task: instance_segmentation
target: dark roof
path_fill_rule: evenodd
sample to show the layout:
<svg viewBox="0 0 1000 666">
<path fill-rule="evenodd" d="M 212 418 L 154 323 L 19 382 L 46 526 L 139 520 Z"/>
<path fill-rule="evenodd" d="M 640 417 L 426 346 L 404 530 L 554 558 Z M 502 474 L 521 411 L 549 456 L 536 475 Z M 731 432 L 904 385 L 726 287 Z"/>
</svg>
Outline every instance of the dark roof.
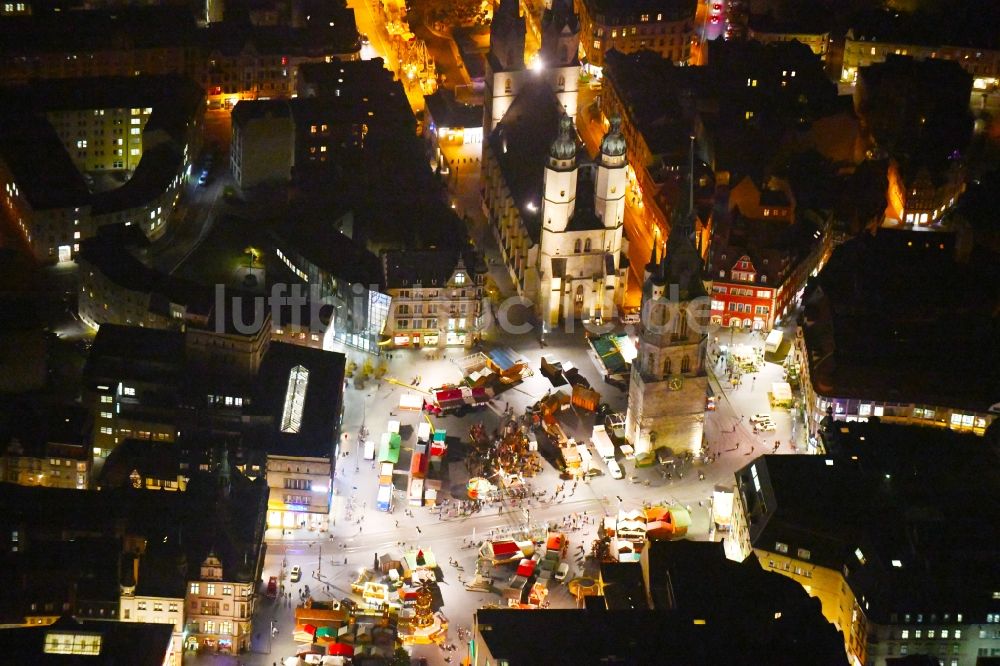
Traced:
<svg viewBox="0 0 1000 666">
<path fill-rule="evenodd" d="M 917 44 L 931 46 L 957 46 L 993 49 L 1000 48 L 1000 37 L 995 28 L 1000 18 L 1000 8 L 994 3 L 957 3 L 959 7 L 943 6 L 941 12 L 900 12 L 876 9 L 857 14 L 854 18 L 851 28 L 855 40 Z"/>
<path fill-rule="evenodd" d="M 566 228 L 567 231 L 585 231 L 603 229 L 604 223 L 595 210 L 595 205 L 594 193 L 595 189 L 594 178 L 594 168 L 590 165 L 582 165 L 577 171 L 577 186 L 574 210 Z"/>
<path fill-rule="evenodd" d="M 53 79 L 0 90 L 0 127 L 0 155 L 13 169 L 16 181 L 35 208 L 49 208 L 91 205 L 94 215 L 137 207 L 146 203 L 164 192 L 180 171 L 189 125 L 203 104 L 204 93 L 197 84 L 181 75 Z M 45 112 L 57 110 L 109 108 L 114 107 L 151 107 L 152 111 L 143 130 L 145 137 L 162 130 L 171 141 L 148 146 L 131 178 L 120 187 L 92 195 L 78 170 L 55 131 L 44 117 Z"/>
<path fill-rule="evenodd" d="M 697 0 L 586 0 L 591 15 L 598 13 L 612 17 L 624 15 L 633 16 L 640 12 L 647 13 L 665 13 L 664 19 L 669 21 L 680 20 L 684 18 L 694 20 L 697 7 Z"/>
<path fill-rule="evenodd" d="M 288 220 L 272 233 L 276 245 L 284 253 L 294 252 L 318 267 L 323 271 L 349 283 L 359 283 L 367 286 L 381 284 L 383 271 L 378 257 L 340 231 L 335 221 L 331 222 L 329 218 L 322 221 L 311 221 L 300 218 L 296 220 Z M 352 215 L 347 202 L 343 202 L 343 215 Z"/>
<path fill-rule="evenodd" d="M 526 82 L 500 122 L 487 138 L 490 148 L 498 163 L 515 205 L 520 211 L 521 217 L 534 242 L 538 241 L 541 228 L 539 213 L 541 209 L 544 168 L 549 155 L 549 149 L 558 132 L 560 118 L 563 114 L 562 106 L 549 86 L 542 80 L 531 80 Z"/>
<path fill-rule="evenodd" d="M 455 98 L 454 92 L 442 87 L 432 94 L 424 97 L 427 110 L 437 128 L 447 127 L 452 128 L 481 128 L 483 124 L 483 105 L 471 105 L 458 102 Z"/>
<path fill-rule="evenodd" d="M 0 52 L 18 55 L 67 52 L 72 53 L 103 51 L 126 47 L 145 48 L 163 47 L 188 43 L 197 33 L 193 15 L 187 8 L 178 6 L 117 7 L 113 10 L 60 11 L 54 6 L 60 3 L 33 3 L 33 15 L 28 17 L 5 17 L 0 23 Z"/>
<path fill-rule="evenodd" d="M 830 31 L 830 27 L 824 25 L 813 16 L 793 16 L 777 18 L 771 13 L 764 14 L 751 14 L 749 18 L 749 27 L 751 31 L 768 34 L 799 34 L 820 35 Z"/>
<path fill-rule="evenodd" d="M 343 392 L 346 358 L 340 353 L 275 342 L 270 347 L 261 366 L 256 385 L 260 394 L 254 403 L 273 417 L 273 428 L 267 447 L 268 453 L 278 455 L 331 457 L 339 423 Z M 283 418 L 286 408 L 286 400 L 292 371 L 300 365 L 308 372 L 301 422 L 297 432 L 283 432 Z"/>
<path fill-rule="evenodd" d="M 42 117 L 0 109 L 0 157 L 9 167 L 16 183 L 24 196 L 35 210 L 87 206 L 90 202 L 90 191 L 52 126 Z M 11 99 L 5 95 L 0 90 L 0 98 Z"/>
<path fill-rule="evenodd" d="M 178 384 L 184 373 L 185 345 L 183 333 L 176 331 L 103 324 L 96 335 L 84 369 L 84 376 L 91 383 L 132 379 L 150 381 L 160 384 Z"/>
<path fill-rule="evenodd" d="M 89 441 L 89 410 L 83 406 L 70 404 L 48 404 L 36 395 L 23 394 L 9 397 L 0 404 L 0 455 L 14 438 L 19 442 L 24 455 L 42 457 L 52 448 L 47 444 L 66 445 L 58 448 L 60 457 L 90 458 Z"/>
<path fill-rule="evenodd" d="M 974 248 L 968 262 L 956 262 L 954 233 L 895 231 L 875 235 L 865 234 L 836 248 L 820 274 L 805 290 L 802 320 L 813 388 L 821 395 L 834 398 L 866 398 L 908 404 L 915 403 L 984 411 L 997 402 L 1000 391 L 1000 324 L 997 313 L 1000 262 L 994 254 Z M 920 279 L 931 274 L 935 279 Z"/>
<path fill-rule="evenodd" d="M 287 118 L 291 116 L 289 100 L 283 99 L 273 99 L 271 100 L 242 100 L 236 104 L 231 113 L 231 120 L 234 126 L 244 126 L 252 120 L 264 118 Z"/>
<path fill-rule="evenodd" d="M 382 260 L 385 276 L 385 285 L 387 289 L 411 287 L 419 285 L 426 287 L 446 285 L 461 262 L 470 278 L 478 272 L 485 272 L 485 265 L 470 251 L 462 252 L 450 249 L 432 249 L 430 250 L 397 250 L 387 251 L 382 254 Z M 465 284 L 475 284 L 472 280 Z"/>
<path fill-rule="evenodd" d="M 0 642 L 4 647 L 4 657 L 11 663 L 36 664 L 40 666 L 74 666 L 124 664 L 132 666 L 161 666 L 167 659 L 170 652 L 173 627 L 166 624 L 95 621 L 79 621 L 69 617 L 64 617 L 51 625 L 8 628 L 0 629 Z M 100 649 L 97 655 L 48 654 L 45 649 L 47 635 L 60 633 L 100 636 Z"/>
<path fill-rule="evenodd" d="M 99 234 L 81 242 L 77 261 L 87 263 L 109 280 L 123 288 L 153 295 L 149 306 L 163 315 L 170 315 L 163 300 L 186 306 L 193 311 L 207 316 L 211 310 L 214 302 L 214 295 L 211 289 L 155 270 L 147 266 L 131 253 L 126 245 L 126 240 L 117 234 Z"/>
<path fill-rule="evenodd" d="M 984 518 L 1000 513 L 1000 476 L 981 473 L 996 464 L 980 437 L 935 428 L 838 421 L 824 437 L 831 456 L 762 456 L 736 473 L 738 490 L 747 508 L 751 544 L 758 548 L 774 552 L 777 541 L 787 546 L 789 556 L 840 571 L 847 568 L 847 580 L 857 597 L 864 597 L 869 606 L 865 613 L 879 623 L 888 623 L 890 613 L 963 613 L 970 623 L 984 622 L 986 613 L 1000 612 L 1000 602 L 992 598 L 992 592 L 1000 588 L 1000 577 L 994 565 L 1000 553 L 1000 536 L 996 522 Z M 761 489 L 755 491 L 754 470 Z M 806 558 L 798 550 L 809 551 Z"/>
<path fill-rule="evenodd" d="M 748 256 L 758 277 L 758 284 L 778 288 L 784 281 L 821 241 L 821 231 L 806 216 L 799 216 L 795 221 L 751 218 L 740 215 L 738 208 L 731 212 L 716 209 L 714 216 L 715 225 L 709 274 L 718 277 L 719 271 L 726 270 L 726 277 L 719 280 L 733 281 L 730 271 L 743 256 Z M 766 276 L 766 282 L 760 281 L 760 276 Z"/>
<path fill-rule="evenodd" d="M 477 609 L 475 623 L 490 654 L 498 660 L 506 660 L 510 666 L 532 666 L 545 663 L 588 666 L 682 664 L 690 666 L 742 666 L 810 664 L 818 666 L 842 666 L 847 663 L 841 636 L 822 619 L 817 603 L 814 614 L 826 627 L 785 615 L 775 620 L 773 612 L 767 622 L 750 621 L 740 616 L 729 616 L 695 625 L 694 619 L 705 619 L 683 611 L 605 610 L 588 604 L 587 609 L 503 610 Z M 774 608 L 763 602 L 761 609 Z M 530 637 L 545 637 L 535 641 Z"/>
<path fill-rule="evenodd" d="M 115 447 L 102 466 L 98 483 L 101 488 L 121 488 L 131 484 L 130 476 L 134 469 L 143 476 L 158 479 L 176 479 L 180 471 L 180 446 L 175 442 L 163 442 L 127 439 Z"/>
<path fill-rule="evenodd" d="M 25 548 L 10 556 L 24 562 L 37 560 L 49 547 L 65 540 L 64 534 L 89 534 L 95 537 L 119 539 L 126 535 L 141 536 L 149 542 L 182 543 L 188 578 L 197 579 L 200 575 L 200 565 L 211 551 L 222 560 L 225 579 L 249 583 L 256 578 L 266 516 L 268 489 L 264 479 L 249 480 L 232 466 L 228 497 L 222 493 L 217 460 L 211 472 L 193 472 L 185 492 L 167 492 L 127 488 L 85 491 L 0 484 L 0 525 L 21 530 L 25 536 Z M 118 541 L 117 552 L 122 552 Z"/>
</svg>

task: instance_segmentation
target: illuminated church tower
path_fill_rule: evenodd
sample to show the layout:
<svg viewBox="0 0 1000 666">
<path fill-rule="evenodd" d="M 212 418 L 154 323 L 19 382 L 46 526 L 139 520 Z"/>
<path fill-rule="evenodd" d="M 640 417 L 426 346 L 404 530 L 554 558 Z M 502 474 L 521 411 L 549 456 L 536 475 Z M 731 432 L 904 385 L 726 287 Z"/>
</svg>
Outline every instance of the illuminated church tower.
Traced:
<svg viewBox="0 0 1000 666">
<path fill-rule="evenodd" d="M 637 349 L 638 353 L 632 364 L 626 419 L 626 431 L 640 461 L 647 460 L 657 448 L 668 447 L 676 454 L 701 452 L 707 384 L 705 361 L 707 344 L 707 323 L 710 309 L 701 274 L 701 260 L 689 237 L 691 230 L 686 219 L 677 219 L 670 234 L 664 256 L 658 257 L 655 243 L 643 290 Z"/>
</svg>

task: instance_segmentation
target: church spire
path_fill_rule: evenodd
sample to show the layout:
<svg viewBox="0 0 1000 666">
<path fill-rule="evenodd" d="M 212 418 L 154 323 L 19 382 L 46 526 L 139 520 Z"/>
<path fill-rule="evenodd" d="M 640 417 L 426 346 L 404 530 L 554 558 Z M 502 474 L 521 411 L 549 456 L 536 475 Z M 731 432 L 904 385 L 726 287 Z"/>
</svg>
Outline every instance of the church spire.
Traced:
<svg viewBox="0 0 1000 666">
<path fill-rule="evenodd" d="M 546 67 L 563 67 L 578 64 L 578 59 L 580 24 L 579 19 L 574 10 L 573 0 L 551 0 L 551 5 L 544 10 L 541 22 L 541 57 Z"/>
<path fill-rule="evenodd" d="M 525 69 L 524 56 L 526 28 L 525 17 L 520 14 L 519 0 L 500 0 L 499 4 L 495 6 L 493 20 L 490 27 L 490 48 L 489 55 L 495 62 L 495 71 L 517 71 Z"/>
</svg>

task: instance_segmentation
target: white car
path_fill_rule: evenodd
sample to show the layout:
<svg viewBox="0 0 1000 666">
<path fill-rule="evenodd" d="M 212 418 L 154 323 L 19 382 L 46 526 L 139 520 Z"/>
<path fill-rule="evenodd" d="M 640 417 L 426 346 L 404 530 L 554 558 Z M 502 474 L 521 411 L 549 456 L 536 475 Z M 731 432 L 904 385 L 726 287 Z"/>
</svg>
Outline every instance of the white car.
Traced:
<svg viewBox="0 0 1000 666">
<path fill-rule="evenodd" d="M 607 460 L 606 463 L 612 478 L 617 479 L 624 479 L 624 474 L 619 464 L 614 460 Z"/>
<path fill-rule="evenodd" d="M 754 425 L 754 432 L 760 432 L 775 431 L 776 427 L 773 421 L 767 420 L 765 421 L 760 421 Z"/>
<path fill-rule="evenodd" d="M 558 567 L 553 577 L 558 581 L 563 581 L 567 577 L 569 570 L 569 564 L 563 561 Z"/>
<path fill-rule="evenodd" d="M 292 567 L 290 574 L 290 579 L 292 583 L 300 582 L 301 576 L 301 567 L 296 565 Z"/>
<path fill-rule="evenodd" d="M 762 413 L 760 414 L 754 414 L 750 419 L 750 423 L 756 423 L 768 421 L 772 420 L 771 414 Z"/>
</svg>

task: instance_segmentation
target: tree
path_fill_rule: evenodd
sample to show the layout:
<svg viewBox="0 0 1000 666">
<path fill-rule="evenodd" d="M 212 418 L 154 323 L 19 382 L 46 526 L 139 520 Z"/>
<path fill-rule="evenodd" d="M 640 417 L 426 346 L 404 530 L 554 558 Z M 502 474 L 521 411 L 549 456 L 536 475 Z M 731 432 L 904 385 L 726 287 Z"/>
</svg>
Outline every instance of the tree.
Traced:
<svg viewBox="0 0 1000 666">
<path fill-rule="evenodd" d="M 404 647 L 398 646 L 395 650 L 388 662 L 389 666 L 411 666 L 411 659 L 409 654 Z"/>
</svg>

